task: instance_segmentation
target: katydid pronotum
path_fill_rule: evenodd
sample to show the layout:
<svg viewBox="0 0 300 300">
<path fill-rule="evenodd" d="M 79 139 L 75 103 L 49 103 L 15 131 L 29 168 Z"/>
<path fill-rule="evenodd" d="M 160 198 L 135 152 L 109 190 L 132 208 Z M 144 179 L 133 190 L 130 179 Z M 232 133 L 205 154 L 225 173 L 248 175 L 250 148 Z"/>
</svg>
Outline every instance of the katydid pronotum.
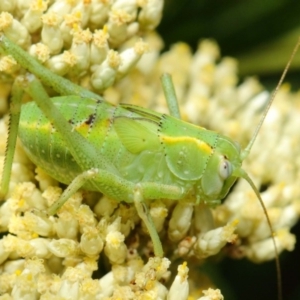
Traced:
<svg viewBox="0 0 300 300">
<path fill-rule="evenodd" d="M 100 192 L 118 201 L 123 201 L 134 204 L 140 217 L 144 222 L 152 239 L 155 255 L 163 257 L 163 250 L 159 237 L 143 199 L 164 199 L 181 200 L 193 197 L 196 204 L 203 202 L 209 205 L 217 205 L 225 197 L 237 178 L 241 177 L 248 181 L 261 203 L 273 236 L 273 229 L 259 192 L 250 178 L 241 166 L 243 161 L 248 155 L 277 91 L 283 80 L 292 58 L 290 60 L 275 91 L 271 97 L 263 115 L 248 146 L 241 151 L 239 145 L 223 135 L 182 121 L 178 110 L 174 91 L 169 76 L 163 76 L 163 86 L 170 109 L 171 116 L 159 113 L 135 106 L 123 104 L 114 106 L 104 101 L 101 97 L 54 74 L 42 66 L 19 47 L 2 35 L 0 39 L 0 53 L 11 55 L 20 65 L 30 73 L 15 80 L 13 87 L 10 134 L 8 142 L 6 160 L 2 180 L 1 191 L 4 196 L 7 191 L 17 132 L 30 159 L 58 181 L 69 185 L 58 201 L 48 210 L 48 214 L 55 214 L 68 198 L 80 188 Z M 278 294 L 281 299 L 281 289 L 280 268 L 276 244 L 273 237 L 278 278 Z M 30 95 L 35 102 L 24 105 L 20 117 L 21 101 L 24 91 Z M 62 96 L 50 99 L 41 83 L 52 88 Z M 33 140 L 32 130 L 36 131 Z M 18 130 L 19 117 L 20 125 Z"/>
</svg>

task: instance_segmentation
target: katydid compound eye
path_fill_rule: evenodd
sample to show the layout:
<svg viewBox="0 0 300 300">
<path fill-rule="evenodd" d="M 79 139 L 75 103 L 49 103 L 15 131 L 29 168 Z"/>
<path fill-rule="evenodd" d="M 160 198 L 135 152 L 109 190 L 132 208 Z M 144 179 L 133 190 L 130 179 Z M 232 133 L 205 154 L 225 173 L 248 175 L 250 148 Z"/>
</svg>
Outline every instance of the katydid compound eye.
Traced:
<svg viewBox="0 0 300 300">
<path fill-rule="evenodd" d="M 231 175 L 232 171 L 232 166 L 230 162 L 228 160 L 224 159 L 221 163 L 219 169 L 219 174 L 221 178 L 225 180 Z"/>
</svg>

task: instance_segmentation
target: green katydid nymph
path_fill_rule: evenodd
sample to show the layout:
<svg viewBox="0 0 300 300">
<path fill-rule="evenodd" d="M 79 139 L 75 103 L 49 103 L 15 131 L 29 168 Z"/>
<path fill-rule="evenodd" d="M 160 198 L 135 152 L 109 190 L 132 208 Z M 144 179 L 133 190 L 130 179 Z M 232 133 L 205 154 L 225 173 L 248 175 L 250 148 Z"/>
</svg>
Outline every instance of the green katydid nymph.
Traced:
<svg viewBox="0 0 300 300">
<path fill-rule="evenodd" d="M 30 159 L 58 181 L 69 185 L 58 201 L 47 212 L 54 215 L 68 198 L 80 188 L 93 191 L 98 191 L 118 201 L 134 203 L 139 215 L 144 222 L 152 239 L 155 255 L 163 257 L 163 250 L 159 237 L 144 201 L 146 199 L 170 199 L 179 201 L 192 198 L 195 204 L 204 203 L 208 205 L 217 205 L 225 197 L 237 178 L 243 178 L 248 181 L 260 201 L 266 215 L 272 237 L 273 229 L 259 192 L 248 175 L 242 168 L 242 163 L 249 153 L 270 106 L 290 64 L 290 60 L 274 93 L 248 146 L 242 151 L 237 143 L 222 134 L 182 121 L 176 103 L 172 84 L 168 76 L 163 76 L 163 86 L 170 109 L 171 116 L 136 106 L 123 104 L 115 106 L 104 101 L 101 97 L 54 74 L 42 66 L 33 58 L 3 35 L 0 38 L 0 53 L 11 55 L 22 67 L 32 74 L 16 78 L 13 88 L 11 119 L 11 125 L 6 162 L 2 179 L 1 192 L 5 195 L 7 191 L 16 137 L 17 133 Z M 50 99 L 42 84 L 51 87 L 62 96 Z M 275 241 L 273 237 L 276 259 L 279 289 L 279 299 L 281 296 L 279 260 Z M 22 106 L 20 104 L 24 91 L 30 95 L 34 101 Z M 20 114 L 20 124 L 18 128 Z"/>
</svg>

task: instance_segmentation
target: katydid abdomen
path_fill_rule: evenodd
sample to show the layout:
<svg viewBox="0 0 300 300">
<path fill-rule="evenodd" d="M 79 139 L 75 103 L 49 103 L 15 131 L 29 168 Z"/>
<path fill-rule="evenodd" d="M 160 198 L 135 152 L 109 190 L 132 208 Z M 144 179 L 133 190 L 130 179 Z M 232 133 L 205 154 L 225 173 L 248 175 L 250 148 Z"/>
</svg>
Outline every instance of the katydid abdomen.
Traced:
<svg viewBox="0 0 300 300">
<path fill-rule="evenodd" d="M 235 180 L 231 173 L 240 167 L 241 163 L 238 146 L 226 137 L 216 133 L 169 116 L 138 107 L 127 105 L 114 106 L 106 102 L 74 96 L 52 98 L 53 102 L 73 128 L 85 137 L 86 141 L 90 143 L 97 149 L 97 153 L 112 165 L 115 174 L 133 183 L 147 182 L 179 187 L 184 191 L 180 197 L 194 196 L 197 201 L 203 200 L 208 203 L 214 203 L 224 197 Z M 58 181 L 67 184 L 84 171 L 73 158 L 61 135 L 45 117 L 35 103 L 31 102 L 23 106 L 21 115 L 19 136 L 30 159 Z M 105 188 L 101 187 L 95 182 L 91 180 L 84 184 L 84 188 L 105 193 Z M 119 200 L 132 201 L 132 199 L 115 199 Z"/>
</svg>

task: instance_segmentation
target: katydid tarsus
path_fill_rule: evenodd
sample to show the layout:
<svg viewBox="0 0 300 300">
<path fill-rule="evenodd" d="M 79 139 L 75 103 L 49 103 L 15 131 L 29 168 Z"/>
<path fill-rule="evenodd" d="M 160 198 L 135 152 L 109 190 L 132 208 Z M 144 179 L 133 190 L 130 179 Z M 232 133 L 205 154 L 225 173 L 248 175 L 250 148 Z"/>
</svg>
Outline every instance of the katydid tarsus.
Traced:
<svg viewBox="0 0 300 300">
<path fill-rule="evenodd" d="M 55 214 L 68 198 L 80 188 L 100 192 L 118 201 L 134 203 L 140 217 L 144 221 L 152 240 L 155 256 L 163 256 L 163 251 L 159 237 L 143 199 L 162 199 L 183 200 L 189 197 L 195 198 L 195 204 L 203 202 L 209 205 L 217 205 L 225 197 L 237 178 L 241 177 L 248 181 L 261 203 L 269 225 L 275 249 L 278 281 L 278 294 L 281 299 L 281 280 L 279 260 L 271 223 L 258 190 L 241 166 L 243 161 L 248 155 L 266 115 L 281 84 L 296 50 L 298 43 L 276 89 L 272 95 L 252 138 L 248 146 L 243 150 L 232 140 L 220 134 L 182 121 L 180 115 L 172 85 L 168 76 L 163 77 L 163 86 L 170 110 L 171 116 L 159 113 L 140 107 L 123 104 L 114 106 L 104 101 L 101 97 L 54 74 L 42 66 L 26 52 L 2 35 L 0 39 L 0 53 L 9 54 L 30 74 L 16 78 L 13 87 L 10 132 L 1 188 L 2 196 L 7 192 L 17 132 L 30 159 L 58 181 L 69 185 L 58 201 L 48 210 L 48 214 Z M 29 94 L 34 101 L 23 106 L 18 130 L 19 116 L 23 91 Z M 62 96 L 50 99 L 42 84 L 51 87 Z"/>
</svg>

